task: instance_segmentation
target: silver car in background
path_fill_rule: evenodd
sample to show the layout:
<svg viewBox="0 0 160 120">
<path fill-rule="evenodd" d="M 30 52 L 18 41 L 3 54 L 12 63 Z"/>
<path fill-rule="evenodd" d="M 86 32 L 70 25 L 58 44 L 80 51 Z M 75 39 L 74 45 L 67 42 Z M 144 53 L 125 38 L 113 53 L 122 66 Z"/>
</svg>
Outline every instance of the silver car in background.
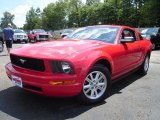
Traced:
<svg viewBox="0 0 160 120">
<path fill-rule="evenodd" d="M 25 34 L 24 30 L 20 29 L 15 29 L 14 31 L 13 42 L 23 42 L 27 43 L 28 41 L 28 37 L 26 33 Z"/>
</svg>

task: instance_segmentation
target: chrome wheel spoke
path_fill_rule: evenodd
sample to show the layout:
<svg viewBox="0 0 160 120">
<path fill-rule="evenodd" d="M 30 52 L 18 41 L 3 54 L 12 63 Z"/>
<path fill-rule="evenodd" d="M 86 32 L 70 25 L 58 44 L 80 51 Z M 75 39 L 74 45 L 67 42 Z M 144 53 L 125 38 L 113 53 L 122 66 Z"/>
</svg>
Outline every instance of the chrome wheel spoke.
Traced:
<svg viewBox="0 0 160 120">
<path fill-rule="evenodd" d="M 98 83 L 101 79 L 102 81 L 103 76 L 100 76 L 97 81 Z"/>
<path fill-rule="evenodd" d="M 98 83 L 97 85 L 98 87 L 101 86 L 105 86 L 105 83 Z"/>
<path fill-rule="evenodd" d="M 95 81 L 98 81 L 99 79 L 100 74 L 98 73 L 96 73 Z"/>
<path fill-rule="evenodd" d="M 91 78 L 91 80 L 95 79 L 93 78 L 93 74 L 89 74 L 89 75 Z"/>
<path fill-rule="evenodd" d="M 95 92 L 93 88 L 91 91 L 91 97 L 95 97 L 94 94 Z"/>
<path fill-rule="evenodd" d="M 98 96 L 97 89 L 94 89 L 95 95 L 95 97 Z"/>
<path fill-rule="evenodd" d="M 85 84 L 84 89 L 87 89 L 91 87 L 91 85 L 86 85 Z"/>
<path fill-rule="evenodd" d="M 90 85 L 92 82 L 92 80 L 88 78 L 86 80 Z"/>
<path fill-rule="evenodd" d="M 98 90 L 103 91 L 104 87 L 105 86 L 98 86 L 97 89 L 100 89 Z"/>
<path fill-rule="evenodd" d="M 105 87 L 105 83 L 98 83 L 97 86 L 97 90 L 103 91 L 103 90 Z"/>
<path fill-rule="evenodd" d="M 85 92 L 86 94 L 90 92 L 91 90 L 91 88 L 87 89 Z"/>
</svg>

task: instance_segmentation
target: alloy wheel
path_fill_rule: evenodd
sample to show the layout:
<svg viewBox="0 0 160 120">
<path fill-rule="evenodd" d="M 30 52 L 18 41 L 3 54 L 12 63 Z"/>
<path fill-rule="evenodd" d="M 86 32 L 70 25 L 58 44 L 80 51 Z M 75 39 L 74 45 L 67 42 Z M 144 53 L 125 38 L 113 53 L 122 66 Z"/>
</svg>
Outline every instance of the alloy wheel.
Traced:
<svg viewBox="0 0 160 120">
<path fill-rule="evenodd" d="M 147 56 L 144 63 L 144 71 L 148 71 L 149 65 L 149 57 Z"/>
<path fill-rule="evenodd" d="M 89 74 L 87 76 L 84 83 L 83 87 L 83 91 L 86 97 L 90 99 L 97 99 L 101 97 L 104 93 L 107 87 L 107 79 L 106 77 L 102 72 L 98 71 L 94 71 Z"/>
</svg>

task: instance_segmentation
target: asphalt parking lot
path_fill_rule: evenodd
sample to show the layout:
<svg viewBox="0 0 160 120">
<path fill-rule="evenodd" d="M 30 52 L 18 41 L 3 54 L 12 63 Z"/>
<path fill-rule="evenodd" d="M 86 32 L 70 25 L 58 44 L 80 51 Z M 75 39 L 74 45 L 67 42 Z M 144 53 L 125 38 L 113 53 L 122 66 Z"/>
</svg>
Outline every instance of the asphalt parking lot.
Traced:
<svg viewBox="0 0 160 120">
<path fill-rule="evenodd" d="M 146 76 L 140 76 L 135 73 L 127 77 L 116 83 L 112 87 L 111 96 L 101 103 L 97 105 L 86 106 L 81 104 L 74 98 L 50 98 L 37 95 L 31 93 L 20 89 L 20 88 L 13 86 L 11 82 L 6 75 L 4 67 L 9 61 L 9 56 L 6 56 L 6 50 L 0 54 L 0 120 L 15 120 L 19 119 L 26 120 L 61 120 L 65 119 L 88 120 L 160 120 L 160 50 L 153 51 L 151 56 L 149 72 Z M 13 44 L 13 49 L 22 46 L 26 44 Z"/>
</svg>

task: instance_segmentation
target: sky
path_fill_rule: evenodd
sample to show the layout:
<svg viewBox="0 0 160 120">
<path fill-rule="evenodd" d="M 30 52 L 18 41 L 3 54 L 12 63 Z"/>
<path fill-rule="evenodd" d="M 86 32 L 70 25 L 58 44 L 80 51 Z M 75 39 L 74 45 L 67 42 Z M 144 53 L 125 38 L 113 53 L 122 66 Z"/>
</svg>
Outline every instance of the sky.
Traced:
<svg viewBox="0 0 160 120">
<path fill-rule="evenodd" d="M 57 1 L 58 0 L 0 0 L 0 18 L 4 17 L 3 16 L 3 13 L 6 11 L 10 12 L 10 13 L 15 15 L 14 22 L 13 20 L 14 24 L 16 24 L 17 27 L 23 27 L 23 26 L 25 23 L 26 18 L 26 14 L 30 9 L 32 7 L 36 8 L 38 7 L 42 10 L 50 3 Z"/>
</svg>

